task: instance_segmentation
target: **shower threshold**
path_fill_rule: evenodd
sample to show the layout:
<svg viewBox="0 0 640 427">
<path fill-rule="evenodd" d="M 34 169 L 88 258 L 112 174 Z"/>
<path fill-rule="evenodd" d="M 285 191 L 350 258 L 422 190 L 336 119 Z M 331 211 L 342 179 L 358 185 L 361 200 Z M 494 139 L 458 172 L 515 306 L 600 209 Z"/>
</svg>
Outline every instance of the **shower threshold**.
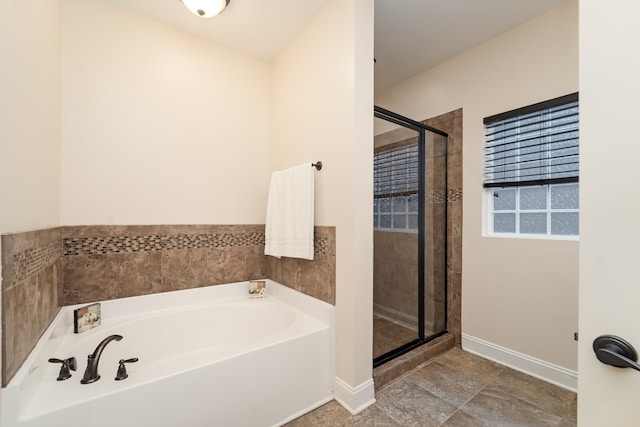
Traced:
<svg viewBox="0 0 640 427">
<path fill-rule="evenodd" d="M 374 364 L 373 377 L 376 390 L 379 390 L 397 378 L 434 358 L 444 352 L 454 347 L 456 344 L 454 335 L 445 331 L 430 337 L 423 342 L 413 346 L 411 342 L 402 347 L 404 351 L 400 354 L 396 354 L 399 349 L 393 352 L 393 356 L 382 362 L 377 365 Z M 385 354 L 373 360 L 381 359 L 388 355 Z"/>
</svg>

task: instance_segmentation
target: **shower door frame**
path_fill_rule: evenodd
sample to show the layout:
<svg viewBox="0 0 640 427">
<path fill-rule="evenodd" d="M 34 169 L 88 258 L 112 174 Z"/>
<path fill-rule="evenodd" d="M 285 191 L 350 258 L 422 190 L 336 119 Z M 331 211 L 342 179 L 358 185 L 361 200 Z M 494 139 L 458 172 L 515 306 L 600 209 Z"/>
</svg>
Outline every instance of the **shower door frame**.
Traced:
<svg viewBox="0 0 640 427">
<path fill-rule="evenodd" d="M 444 307 L 445 317 L 444 328 L 440 331 L 425 337 L 424 323 L 425 319 L 424 305 L 425 289 L 425 236 L 426 232 L 425 219 L 425 174 L 426 170 L 425 147 L 425 132 L 429 131 L 442 136 L 448 139 L 448 134 L 425 124 L 413 120 L 378 106 L 374 105 L 374 117 L 411 129 L 418 132 L 419 177 L 418 184 L 418 311 L 418 337 L 373 359 L 373 367 L 375 368 L 429 342 L 447 333 L 447 314 L 448 310 L 447 306 L 448 268 L 445 261 L 444 290 Z M 446 230 L 448 218 L 447 205 L 445 200 L 445 231 L 444 236 L 445 254 L 448 243 Z M 447 183 L 447 144 L 445 144 L 445 165 L 444 169 L 445 177 L 445 195 Z"/>
</svg>

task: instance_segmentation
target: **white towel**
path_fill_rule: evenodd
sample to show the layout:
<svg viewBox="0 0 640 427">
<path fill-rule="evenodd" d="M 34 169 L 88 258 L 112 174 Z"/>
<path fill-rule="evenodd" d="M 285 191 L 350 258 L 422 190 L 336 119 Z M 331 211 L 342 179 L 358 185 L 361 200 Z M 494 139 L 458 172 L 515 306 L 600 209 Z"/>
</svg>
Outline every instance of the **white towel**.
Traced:
<svg viewBox="0 0 640 427">
<path fill-rule="evenodd" d="M 274 172 L 271 176 L 266 217 L 265 238 L 265 254 L 274 256 L 279 258 L 283 256 L 287 257 L 307 259 L 312 260 L 314 256 L 314 169 L 309 162 L 302 165 L 281 171 Z"/>
</svg>

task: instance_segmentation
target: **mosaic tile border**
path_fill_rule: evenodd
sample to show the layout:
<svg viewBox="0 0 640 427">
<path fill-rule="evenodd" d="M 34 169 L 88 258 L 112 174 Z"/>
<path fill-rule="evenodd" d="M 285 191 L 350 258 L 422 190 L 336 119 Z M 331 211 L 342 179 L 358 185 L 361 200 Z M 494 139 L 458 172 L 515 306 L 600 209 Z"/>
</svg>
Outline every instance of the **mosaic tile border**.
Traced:
<svg viewBox="0 0 640 427">
<path fill-rule="evenodd" d="M 85 237 L 63 238 L 63 256 L 84 255 L 101 255 L 122 253 L 145 252 L 164 250 L 171 250 L 257 246 L 265 245 L 265 233 L 222 233 L 220 234 L 199 234 L 165 235 L 121 236 L 95 237 Z M 326 254 L 330 251 L 328 237 L 315 235 L 314 240 L 314 253 L 319 254 Z"/>
<path fill-rule="evenodd" d="M 325 236 L 314 236 L 314 254 L 319 255 L 325 255 L 329 254 L 329 239 Z"/>
<path fill-rule="evenodd" d="M 172 235 L 166 236 L 166 240 L 164 241 L 166 245 L 164 249 L 181 249 L 204 248 L 222 248 L 227 247 L 250 246 L 264 245 L 265 241 L 264 233 L 234 233 L 232 234 L 208 234 L 186 235 Z"/>
<path fill-rule="evenodd" d="M 223 233 L 218 234 L 147 235 L 137 236 L 78 237 L 70 238 L 63 238 L 63 252 L 65 256 L 76 255 L 100 255 L 120 253 L 146 252 L 164 250 L 173 250 L 203 248 L 219 248 L 264 245 L 264 233 Z"/>
<path fill-rule="evenodd" d="M 454 189 L 446 190 L 442 189 L 432 190 L 426 190 L 425 195 L 425 203 L 440 203 L 460 201 L 462 200 L 462 189 L 460 188 L 458 189 Z"/>
<path fill-rule="evenodd" d="M 461 201 L 463 192 L 461 188 L 457 188 L 459 189 L 452 189 L 448 190 L 447 195 L 447 201 L 452 202 Z"/>
<path fill-rule="evenodd" d="M 426 190 L 425 193 L 425 203 L 442 203 L 446 202 L 446 191 L 444 190 Z"/>
<path fill-rule="evenodd" d="M 88 255 L 100 255 L 126 253 L 205 248 L 219 248 L 257 246 L 264 245 L 265 241 L 264 233 L 223 233 L 221 234 L 203 234 L 122 236 L 65 238 L 41 247 L 34 247 L 12 254 L 12 268 L 14 272 L 13 283 L 19 282 L 42 269 L 51 265 L 61 256 Z M 320 255 L 330 254 L 329 239 L 322 235 L 315 235 L 314 240 L 314 253 Z"/>
<path fill-rule="evenodd" d="M 12 254 L 12 267 L 14 272 L 13 283 L 18 283 L 30 276 L 55 263 L 57 259 L 61 257 L 63 252 L 62 247 L 62 242 L 58 240 L 50 243 L 46 246 L 34 247 Z"/>
</svg>

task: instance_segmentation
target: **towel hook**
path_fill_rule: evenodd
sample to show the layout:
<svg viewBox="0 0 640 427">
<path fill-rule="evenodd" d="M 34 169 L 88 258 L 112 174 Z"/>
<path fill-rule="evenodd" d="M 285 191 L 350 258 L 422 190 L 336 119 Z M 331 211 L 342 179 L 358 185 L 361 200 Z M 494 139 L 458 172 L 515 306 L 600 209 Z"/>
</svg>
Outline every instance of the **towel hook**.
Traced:
<svg viewBox="0 0 640 427">
<path fill-rule="evenodd" d="M 311 166 L 316 168 L 318 171 L 322 169 L 322 165 L 323 166 L 321 161 L 317 161 L 316 163 L 312 163 Z"/>
</svg>

